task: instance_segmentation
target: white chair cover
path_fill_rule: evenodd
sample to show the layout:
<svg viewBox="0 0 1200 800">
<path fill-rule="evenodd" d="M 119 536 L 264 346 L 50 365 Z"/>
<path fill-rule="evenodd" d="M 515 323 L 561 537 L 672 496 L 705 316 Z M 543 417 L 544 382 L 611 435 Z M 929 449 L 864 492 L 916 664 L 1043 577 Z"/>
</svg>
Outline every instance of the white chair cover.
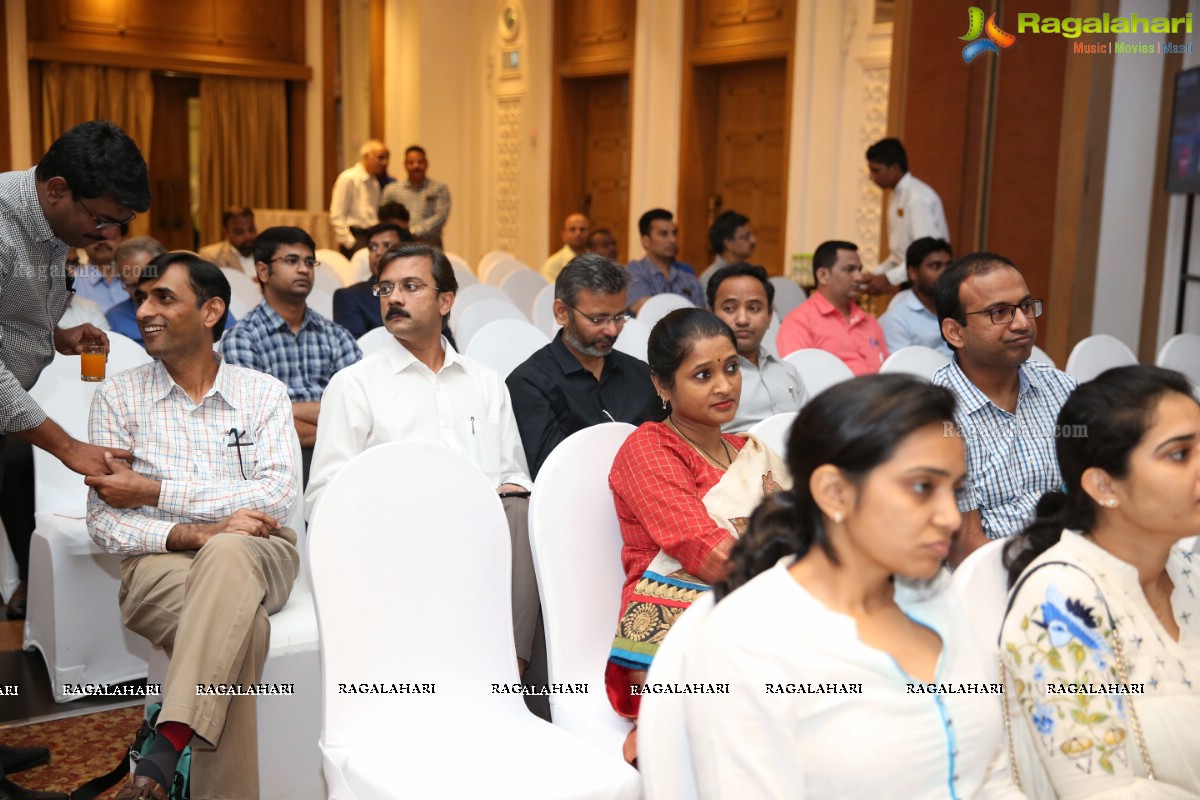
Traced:
<svg viewBox="0 0 1200 800">
<path fill-rule="evenodd" d="M 469 286 L 478 285 L 479 281 L 472 271 L 467 267 L 451 262 L 460 291 Z"/>
<path fill-rule="evenodd" d="M 796 367 L 804 383 L 810 401 L 823 390 L 835 384 L 854 377 L 853 373 L 845 363 L 829 352 L 814 348 L 806 348 L 789 353 L 784 360 Z"/>
<path fill-rule="evenodd" d="M 952 585 L 961 598 L 972 625 L 980 651 L 990 663 L 994 663 L 1008 595 L 1007 572 L 1002 563 L 1003 549 L 1008 539 L 991 541 L 972 552 L 954 571 Z"/>
<path fill-rule="evenodd" d="M 1058 368 L 1056 364 L 1050 356 L 1041 348 L 1035 345 L 1034 344 L 1030 360 L 1046 364 L 1052 367 Z"/>
<path fill-rule="evenodd" d="M 1175 370 L 1183 373 L 1194 386 L 1200 387 L 1200 335 L 1189 333 L 1183 333 L 1174 336 L 1165 343 L 1158 353 L 1156 361 L 1158 366 Z"/>
<path fill-rule="evenodd" d="M 3 523 L 0 521 L 0 596 L 6 604 L 19 585 L 19 568 L 5 529 Z"/>
<path fill-rule="evenodd" d="M 332 249 L 317 249 L 314 254 L 315 258 L 322 264 L 317 270 L 318 274 L 325 273 L 335 279 L 337 285 L 332 288 L 341 288 L 355 282 L 353 279 L 354 273 L 351 260 L 344 256 L 340 251 Z M 360 252 L 366 252 L 365 247 L 355 253 Z"/>
<path fill-rule="evenodd" d="M 222 271 L 230 283 L 232 297 L 230 306 L 236 317 L 240 320 L 244 314 L 259 304 L 264 298 L 259 284 L 240 270 L 224 269 Z M 240 304 L 243 314 L 238 314 L 236 304 Z"/>
<path fill-rule="evenodd" d="M 550 709 L 554 723 L 619 759 L 631 724 L 613 711 L 605 691 L 604 671 L 616 628 L 617 604 L 625 578 L 621 562 L 622 538 L 607 478 L 615 455 L 635 427 L 627 423 L 606 423 L 585 429 L 568 437 L 551 452 L 538 474 L 530 504 L 529 531 L 543 614 L 550 683 L 587 684 L 587 694 L 550 695 Z M 606 596 L 611 602 L 597 602 Z"/>
<path fill-rule="evenodd" d="M 663 293 L 651 297 L 642 305 L 637 314 L 637 318 L 652 329 L 658 321 L 672 311 L 681 308 L 691 308 L 695 307 L 687 298 L 677 294 L 669 293 Z"/>
<path fill-rule="evenodd" d="M 535 302 L 540 292 L 547 288 L 548 284 L 544 277 L 539 273 L 530 269 L 520 269 L 509 273 L 500 284 L 500 288 L 510 296 L 515 304 L 528 318 L 532 319 L 535 311 Z"/>
<path fill-rule="evenodd" d="M 540 289 L 534 301 L 531 318 L 535 326 L 544 331 L 549 335 L 553 336 L 558 326 L 554 316 L 553 308 L 554 298 L 554 285 L 550 284 Z"/>
<path fill-rule="evenodd" d="M 486 324 L 472 337 L 464 354 L 495 369 L 503 379 L 536 352 L 549 343 L 549 338 L 526 320 L 500 319 Z"/>
<path fill-rule="evenodd" d="M 647 352 L 648 340 L 651 330 L 640 318 L 632 318 L 626 322 L 617 339 L 614 348 L 619 351 L 639 359 L 644 362 L 648 362 Z"/>
<path fill-rule="evenodd" d="M 880 367 L 880 373 L 906 373 L 927 381 L 931 380 L 936 371 L 947 364 L 949 360 L 945 356 L 930 348 L 919 345 L 910 345 L 902 348 L 892 353 Z"/>
<path fill-rule="evenodd" d="M 379 327 L 371 330 L 359 337 L 357 341 L 364 358 L 368 356 L 385 345 L 394 338 L 390 332 L 384 327 Z"/>
<path fill-rule="evenodd" d="M 507 319 L 527 322 L 526 317 L 510 302 L 499 301 L 492 299 L 484 299 L 471 305 L 462 314 L 453 330 L 457 348 L 461 352 L 465 352 L 476 333 L 489 323 L 501 319 Z"/>
<path fill-rule="evenodd" d="M 322 315 L 327 319 L 332 320 L 333 316 L 333 299 L 332 292 L 317 286 L 315 284 L 306 301 L 309 308 Z"/>
<path fill-rule="evenodd" d="M 772 317 L 761 343 L 761 347 L 765 349 L 767 353 L 778 358 L 777 337 L 781 327 L 781 319 L 779 313 L 775 312 Z"/>
<path fill-rule="evenodd" d="M 348 284 L 344 284 L 341 277 L 331 269 L 326 269 L 324 264 L 314 272 L 313 287 L 329 293 L 331 297 L 333 292 L 342 288 Z"/>
<path fill-rule="evenodd" d="M 513 253 L 501 250 L 494 250 L 486 253 L 480 258 L 475 271 L 476 276 L 480 282 L 487 282 L 487 277 L 489 272 L 494 265 L 500 261 L 508 259 L 515 259 L 516 257 Z"/>
<path fill-rule="evenodd" d="M 530 267 L 515 259 L 504 259 L 493 264 L 484 281 L 487 285 L 501 286 L 504 280 L 510 275 L 521 270 L 528 270 L 532 271 Z"/>
<path fill-rule="evenodd" d="M 638 776 L 629 766 L 528 713 L 521 694 L 502 691 L 519 683 L 511 624 L 510 539 L 501 503 L 491 483 L 468 460 L 438 447 L 391 442 L 364 451 L 332 479 L 314 513 L 310 530 L 310 559 L 322 644 L 324 717 L 321 745 L 330 798 L 463 797 L 638 798 Z M 343 686 L 431 685 L 433 693 L 348 693 Z M 393 514 L 380 513 L 380 497 L 402 510 L 403 526 Z M 397 635 L 381 635 L 380 613 Z M 398 580 L 397 565 L 409 565 Z"/>
<path fill-rule="evenodd" d="M 1129 347 L 1115 337 L 1105 334 L 1097 334 L 1086 338 L 1077 343 L 1069 356 L 1065 371 L 1081 383 L 1092 380 L 1107 369 L 1120 366 L 1135 365 L 1139 362 Z"/>
<path fill-rule="evenodd" d="M 751 427 L 748 432 L 752 434 L 783 459 L 786 459 L 786 444 L 795 420 L 799 416 L 799 412 L 782 412 L 759 422 Z"/>
<path fill-rule="evenodd" d="M 474 284 L 461 289 L 456 295 L 450 313 L 449 323 L 452 330 L 456 330 L 458 322 L 465 310 L 474 303 L 486 299 L 497 300 L 515 305 L 509 295 L 497 287 L 484 284 Z"/>
<path fill-rule="evenodd" d="M 367 280 L 371 277 L 370 270 L 370 254 L 367 248 L 364 247 L 354 252 L 350 259 L 350 265 L 349 274 L 341 276 L 345 285 L 348 286 Z"/>
<path fill-rule="evenodd" d="M 791 279 L 785 276 L 774 276 L 769 279 L 775 288 L 774 311 L 778 318 L 784 318 L 807 299 L 807 295 L 804 289 Z"/>
</svg>

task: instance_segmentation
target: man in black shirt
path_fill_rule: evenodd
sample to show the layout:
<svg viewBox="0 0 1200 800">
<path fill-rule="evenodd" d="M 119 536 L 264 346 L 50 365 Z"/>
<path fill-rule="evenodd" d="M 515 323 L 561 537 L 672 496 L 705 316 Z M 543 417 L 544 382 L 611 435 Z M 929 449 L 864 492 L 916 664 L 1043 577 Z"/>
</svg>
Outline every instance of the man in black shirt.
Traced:
<svg viewBox="0 0 1200 800">
<path fill-rule="evenodd" d="M 509 375 L 507 384 L 531 474 L 535 477 L 551 451 L 568 436 L 591 425 L 614 421 L 637 425 L 659 416 L 655 414 L 658 404 L 646 363 L 613 349 L 625 321 L 630 318 L 626 295 L 629 274 L 618 263 L 592 252 L 572 259 L 555 280 L 554 318 L 563 327 L 550 344 L 538 351 Z"/>
</svg>

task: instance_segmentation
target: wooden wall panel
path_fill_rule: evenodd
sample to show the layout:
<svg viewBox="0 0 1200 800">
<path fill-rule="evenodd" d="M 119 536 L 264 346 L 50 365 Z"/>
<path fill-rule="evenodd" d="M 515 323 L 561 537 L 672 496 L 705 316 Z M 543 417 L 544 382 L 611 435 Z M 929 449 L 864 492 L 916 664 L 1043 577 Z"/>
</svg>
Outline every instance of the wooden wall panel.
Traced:
<svg viewBox="0 0 1200 800">
<path fill-rule="evenodd" d="M 736 45 L 759 45 L 770 42 L 790 46 L 795 31 L 794 16 L 795 4 L 793 0 L 692 0 L 692 10 L 696 23 L 685 46 L 704 48 L 721 48 Z"/>
<path fill-rule="evenodd" d="M 596 2 L 592 0 L 557 0 L 555 10 L 560 22 L 556 25 L 558 37 L 558 63 L 561 74 L 577 75 L 627 72 L 631 69 L 636 22 L 636 0 L 616 0 L 612 2 Z"/>
<path fill-rule="evenodd" d="M 0 172 L 9 171 L 12 166 L 11 112 L 9 100 L 8 78 L 7 69 L 4 74 L 0 76 Z M 7 42 L 6 13 L 0 7 L 0 42 Z M 7 54 L 0 54 L 0 58 L 5 58 Z"/>
</svg>

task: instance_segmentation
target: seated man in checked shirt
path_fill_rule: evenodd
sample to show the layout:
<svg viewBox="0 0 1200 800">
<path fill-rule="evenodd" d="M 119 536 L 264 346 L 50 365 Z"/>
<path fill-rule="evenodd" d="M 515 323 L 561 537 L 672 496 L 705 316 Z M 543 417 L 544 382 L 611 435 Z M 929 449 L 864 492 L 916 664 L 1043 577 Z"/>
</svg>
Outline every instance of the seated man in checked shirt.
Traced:
<svg viewBox="0 0 1200 800">
<path fill-rule="evenodd" d="M 293 458 L 291 405 L 284 385 L 269 375 L 224 363 L 211 347 L 222 331 L 231 289 L 221 270 L 192 253 L 176 252 L 157 256 L 141 276 L 136 294 L 138 323 L 148 353 L 158 360 L 109 378 L 96 393 L 91 409 L 90 442 L 133 452 L 133 465 L 105 455 L 113 474 L 89 476 L 88 531 L 104 550 L 124 555 L 119 600 L 125 625 L 165 650 L 170 658 L 156 740 L 118 796 L 119 800 L 165 799 L 182 748 L 193 742 L 192 787 L 195 798 L 258 798 L 255 698 L 198 694 L 197 684 L 254 685 L 259 680 L 269 645 L 269 615 L 284 607 L 299 569 L 295 532 L 280 526 L 297 496 L 296 465 Z"/>
</svg>

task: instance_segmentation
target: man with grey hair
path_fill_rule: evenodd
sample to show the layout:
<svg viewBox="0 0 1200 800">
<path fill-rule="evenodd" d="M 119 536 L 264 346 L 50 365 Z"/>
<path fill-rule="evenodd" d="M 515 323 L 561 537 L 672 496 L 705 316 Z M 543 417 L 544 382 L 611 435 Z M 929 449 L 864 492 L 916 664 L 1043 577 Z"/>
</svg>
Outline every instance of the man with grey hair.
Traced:
<svg viewBox="0 0 1200 800">
<path fill-rule="evenodd" d="M 390 153 L 384 144 L 376 140 L 369 140 L 360 147 L 360 161 L 340 174 L 333 186 L 329 211 L 330 221 L 339 247 L 348 258 L 357 250 L 366 245 L 366 229 L 378 223 L 377 212 L 380 202 L 383 177 L 386 173 Z"/>
<path fill-rule="evenodd" d="M 655 418 L 656 398 L 647 363 L 613 349 L 616 339 L 630 316 L 627 301 L 628 273 L 614 261 L 591 252 L 572 259 L 559 274 L 555 283 L 554 315 L 561 328 L 554 340 L 515 369 L 506 379 L 528 464 L 534 478 L 553 448 L 570 435 L 592 425 L 614 421 L 627 422 L 636 425 Z"/>
</svg>

